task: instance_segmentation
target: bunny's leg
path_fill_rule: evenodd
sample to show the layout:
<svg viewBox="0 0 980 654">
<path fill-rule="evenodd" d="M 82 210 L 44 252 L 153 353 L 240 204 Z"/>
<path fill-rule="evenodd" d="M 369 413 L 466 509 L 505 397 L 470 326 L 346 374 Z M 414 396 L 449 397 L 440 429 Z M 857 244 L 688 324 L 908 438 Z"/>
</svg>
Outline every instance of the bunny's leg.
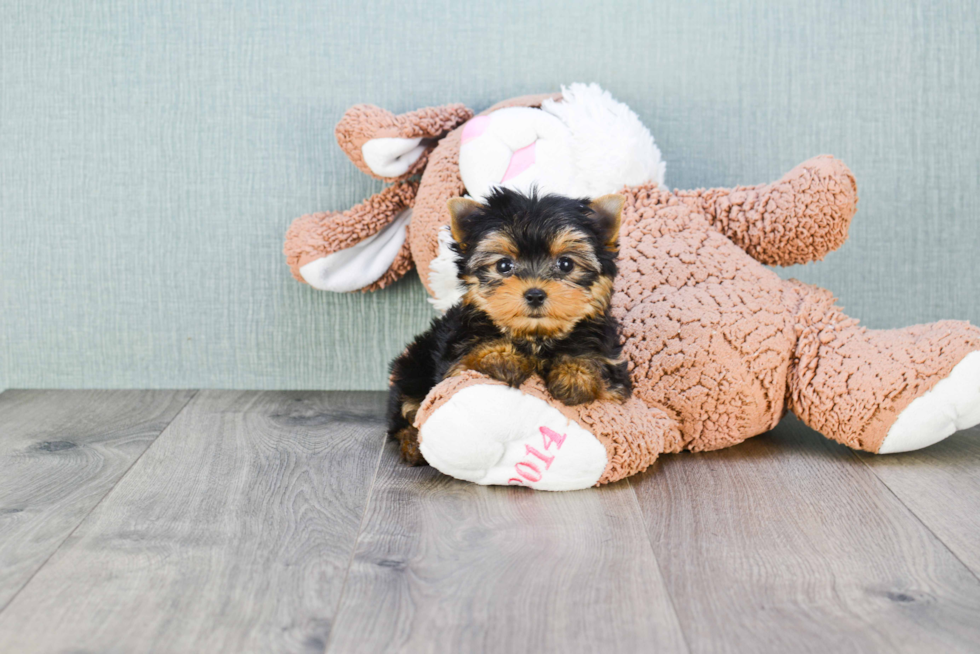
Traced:
<svg viewBox="0 0 980 654">
<path fill-rule="evenodd" d="M 852 448 L 881 453 L 908 451 L 923 448 L 980 422 L 980 329 L 965 322 L 947 321 L 892 330 L 868 330 L 836 307 L 829 291 L 789 281 L 799 295 L 797 330 L 798 341 L 790 373 L 788 407 L 807 425 Z"/>
<path fill-rule="evenodd" d="M 401 182 L 385 189 L 347 211 L 309 214 L 295 219 L 287 232 L 284 251 L 294 278 L 318 289 L 341 292 L 380 289 L 403 276 L 413 265 L 407 241 L 407 229 L 417 189 L 417 182 Z"/>
<path fill-rule="evenodd" d="M 679 435 L 676 423 L 666 412 L 647 406 L 634 397 L 624 403 L 600 402 L 570 407 L 551 399 L 540 380 L 533 377 L 518 390 L 470 371 L 444 381 L 432 390 L 418 412 L 415 425 L 419 427 L 420 450 L 430 465 L 451 476 L 485 485 L 519 485 L 541 490 L 573 490 L 616 481 L 646 469 L 662 451 L 678 449 Z"/>
</svg>

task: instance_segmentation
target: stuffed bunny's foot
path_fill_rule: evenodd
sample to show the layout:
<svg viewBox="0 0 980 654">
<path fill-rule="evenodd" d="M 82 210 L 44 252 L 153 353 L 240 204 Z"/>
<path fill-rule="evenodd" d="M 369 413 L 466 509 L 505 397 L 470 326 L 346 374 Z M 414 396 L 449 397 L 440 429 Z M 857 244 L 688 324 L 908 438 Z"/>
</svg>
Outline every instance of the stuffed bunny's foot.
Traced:
<svg viewBox="0 0 980 654">
<path fill-rule="evenodd" d="M 450 476 L 484 485 L 518 485 L 540 490 L 576 490 L 594 486 L 607 468 L 607 450 L 596 437 L 543 400 L 510 387 L 494 384 L 475 384 L 458 391 L 430 415 L 420 429 L 420 450 L 430 465 Z"/>
<path fill-rule="evenodd" d="M 952 370 L 948 376 L 940 381 L 930 390 L 916 399 L 900 413 L 877 452 L 881 454 L 904 452 L 917 450 L 941 441 L 957 431 L 980 424 L 980 351 L 974 351 L 964 357 Z"/>
</svg>

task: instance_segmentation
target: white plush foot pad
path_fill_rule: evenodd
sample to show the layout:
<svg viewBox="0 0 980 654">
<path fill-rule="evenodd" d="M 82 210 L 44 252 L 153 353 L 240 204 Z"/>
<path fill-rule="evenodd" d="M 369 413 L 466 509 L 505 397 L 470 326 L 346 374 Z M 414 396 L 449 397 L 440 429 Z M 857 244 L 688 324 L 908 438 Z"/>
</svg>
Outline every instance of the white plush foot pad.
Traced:
<svg viewBox="0 0 980 654">
<path fill-rule="evenodd" d="M 953 369 L 947 378 L 940 381 L 928 392 L 915 400 L 900 414 L 888 433 L 879 450 L 879 454 L 913 451 L 933 444 L 946 438 L 955 432 L 980 424 L 980 350 L 967 355 Z"/>
<path fill-rule="evenodd" d="M 540 490 L 571 490 L 588 488 L 596 484 L 608 464 L 605 448 L 594 436 L 545 402 L 509 387 L 493 385 L 474 385 L 461 390 L 429 417 L 420 431 L 420 450 L 429 464 L 447 475 L 483 485 L 521 485 Z"/>
</svg>

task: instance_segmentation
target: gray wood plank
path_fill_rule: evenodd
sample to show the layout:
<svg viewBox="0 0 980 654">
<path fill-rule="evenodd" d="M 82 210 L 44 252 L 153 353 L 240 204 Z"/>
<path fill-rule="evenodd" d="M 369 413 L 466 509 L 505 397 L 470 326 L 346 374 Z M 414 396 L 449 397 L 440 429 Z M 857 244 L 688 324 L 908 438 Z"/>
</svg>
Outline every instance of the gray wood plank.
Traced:
<svg viewBox="0 0 980 654">
<path fill-rule="evenodd" d="M 383 393 L 276 393 L 201 391 L 0 617 L 0 652 L 323 652 L 382 446 Z"/>
<path fill-rule="evenodd" d="M 330 654 L 384 652 L 686 652 L 678 625 L 644 531 L 635 497 L 626 482 L 605 488 L 565 493 L 536 492 L 521 488 L 483 487 L 450 479 L 427 467 L 411 468 L 399 463 L 394 444 L 388 443 L 327 650 Z"/>
<path fill-rule="evenodd" d="M 851 452 L 789 418 L 773 432 L 721 452 L 669 455 L 633 483 L 690 651 L 699 652 L 977 651 L 980 641 L 980 583 Z"/>
<path fill-rule="evenodd" d="M 914 452 L 884 456 L 862 455 L 862 459 L 873 471 L 899 498 L 976 575 L 980 576 L 980 427 L 958 433 L 936 445 Z"/>
<path fill-rule="evenodd" d="M 0 612 L 107 493 L 193 396 L 193 391 L 36 391 L 9 390 L 0 395 Z"/>
</svg>

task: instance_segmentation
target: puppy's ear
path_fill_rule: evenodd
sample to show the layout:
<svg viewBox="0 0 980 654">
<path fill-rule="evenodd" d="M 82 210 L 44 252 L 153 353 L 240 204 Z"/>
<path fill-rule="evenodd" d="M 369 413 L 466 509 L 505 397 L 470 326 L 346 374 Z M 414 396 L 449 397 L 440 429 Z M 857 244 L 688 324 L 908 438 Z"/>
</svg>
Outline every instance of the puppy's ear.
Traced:
<svg viewBox="0 0 980 654">
<path fill-rule="evenodd" d="M 471 199 L 458 197 L 448 200 L 448 208 L 451 215 L 451 229 L 453 238 L 461 248 L 466 248 L 468 219 L 474 214 L 484 208 L 481 204 Z"/>
<path fill-rule="evenodd" d="M 595 199 L 590 203 L 590 207 L 595 214 L 600 224 L 606 245 L 611 248 L 616 247 L 621 220 L 622 211 L 626 200 L 625 196 L 618 194 L 608 194 Z"/>
</svg>

